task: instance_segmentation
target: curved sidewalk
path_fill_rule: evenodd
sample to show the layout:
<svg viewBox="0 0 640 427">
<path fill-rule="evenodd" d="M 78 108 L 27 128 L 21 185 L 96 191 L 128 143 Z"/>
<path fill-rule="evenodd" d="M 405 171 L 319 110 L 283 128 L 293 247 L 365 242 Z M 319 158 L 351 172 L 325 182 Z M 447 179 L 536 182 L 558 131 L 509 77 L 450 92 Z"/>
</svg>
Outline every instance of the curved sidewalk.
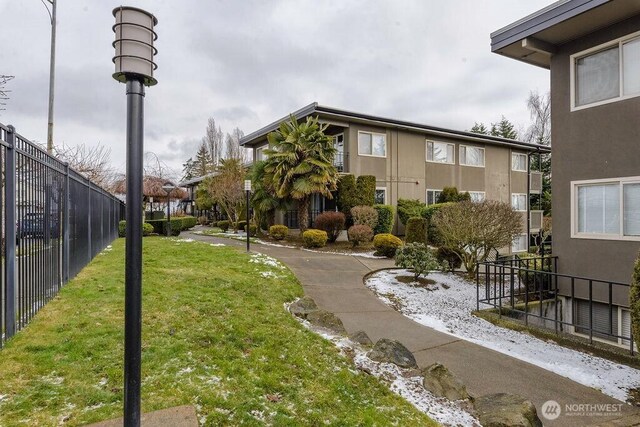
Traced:
<svg viewBox="0 0 640 427">
<path fill-rule="evenodd" d="M 342 255 L 321 253 L 252 243 L 251 250 L 263 253 L 278 259 L 290 268 L 302 284 L 305 294 L 313 298 L 319 307 L 337 314 L 349 333 L 363 329 L 374 342 L 382 337 L 400 341 L 414 354 L 420 367 L 425 367 L 435 362 L 442 363 L 466 385 L 469 393 L 475 396 L 497 393 L 510 393 L 524 396 L 533 402 L 545 424 L 551 426 L 580 426 L 591 425 L 614 426 L 640 426 L 640 410 L 629 405 L 623 405 L 622 412 L 608 416 L 561 416 L 553 421 L 544 420 L 539 412 L 542 404 L 549 400 L 557 401 L 563 409 L 566 404 L 619 404 L 620 402 L 598 391 L 546 370 L 487 348 L 450 336 L 414 322 L 383 303 L 363 284 L 363 276 L 373 270 L 394 266 L 392 261 Z M 190 233 L 188 237 L 204 241 L 222 243 L 241 248 L 245 248 L 245 242 Z"/>
</svg>

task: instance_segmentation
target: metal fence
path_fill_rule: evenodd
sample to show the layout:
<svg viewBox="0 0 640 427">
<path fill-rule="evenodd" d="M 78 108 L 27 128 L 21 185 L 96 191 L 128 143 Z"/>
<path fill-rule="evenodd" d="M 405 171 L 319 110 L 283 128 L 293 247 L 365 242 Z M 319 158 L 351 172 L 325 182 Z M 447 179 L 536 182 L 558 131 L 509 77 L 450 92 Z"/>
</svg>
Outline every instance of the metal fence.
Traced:
<svg viewBox="0 0 640 427">
<path fill-rule="evenodd" d="M 0 264 L 0 348 L 8 338 L 24 327 L 37 312 L 72 278 L 118 235 L 118 223 L 124 216 L 124 203 L 68 167 L 65 163 L 49 155 L 38 146 L 16 133 L 13 127 L 0 124 L 0 220 L 2 260 Z"/>
</svg>

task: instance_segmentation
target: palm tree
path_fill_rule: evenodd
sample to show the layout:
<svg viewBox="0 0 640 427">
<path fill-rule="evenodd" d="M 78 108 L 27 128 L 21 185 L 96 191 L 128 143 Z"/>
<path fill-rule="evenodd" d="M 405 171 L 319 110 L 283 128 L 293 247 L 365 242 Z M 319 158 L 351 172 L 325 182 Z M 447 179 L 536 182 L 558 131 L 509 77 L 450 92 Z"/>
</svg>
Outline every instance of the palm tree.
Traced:
<svg viewBox="0 0 640 427">
<path fill-rule="evenodd" d="M 253 187 L 253 193 L 251 197 L 251 204 L 254 209 L 254 220 L 256 224 L 258 233 L 260 233 L 260 226 L 265 215 L 269 226 L 274 224 L 276 210 L 282 210 L 287 209 L 290 203 L 288 199 L 281 198 L 276 195 L 272 181 L 266 179 L 266 175 L 265 171 L 266 161 L 258 161 L 252 165 L 251 172 L 251 179 Z"/>
<path fill-rule="evenodd" d="M 315 194 L 320 194 L 328 198 L 332 198 L 331 191 L 335 191 L 338 178 L 338 173 L 333 163 L 336 151 L 332 137 L 324 134 L 328 125 L 319 125 L 317 117 L 307 117 L 306 121 L 299 123 L 294 116 L 290 116 L 290 121 L 282 123 L 278 129 L 268 135 L 269 149 L 264 152 L 268 156 L 265 166 L 265 178 L 272 183 L 277 197 L 298 201 L 298 220 L 300 231 L 304 232 L 308 227 L 311 196 Z"/>
</svg>

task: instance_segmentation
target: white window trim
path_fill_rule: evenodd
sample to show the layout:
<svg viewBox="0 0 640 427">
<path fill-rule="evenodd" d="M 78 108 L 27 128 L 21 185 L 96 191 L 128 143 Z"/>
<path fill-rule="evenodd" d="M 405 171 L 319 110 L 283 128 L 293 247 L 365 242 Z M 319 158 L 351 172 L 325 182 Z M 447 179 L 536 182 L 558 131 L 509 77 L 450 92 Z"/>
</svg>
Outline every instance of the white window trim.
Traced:
<svg viewBox="0 0 640 427">
<path fill-rule="evenodd" d="M 575 64 L 577 59 L 584 57 L 597 52 L 618 45 L 620 58 L 622 58 L 622 44 L 640 36 L 640 32 L 635 32 L 630 34 L 585 50 L 574 54 L 570 56 L 570 111 L 577 111 L 606 104 L 640 96 L 640 93 L 628 95 L 624 95 L 623 68 L 623 63 L 620 62 L 619 67 L 620 85 L 619 92 L 619 96 L 613 98 L 579 106 L 576 105 L 575 92 L 575 76 L 576 68 Z"/>
<path fill-rule="evenodd" d="M 387 140 L 387 134 L 385 133 L 365 131 L 358 131 L 358 137 L 356 142 L 358 147 L 358 155 L 360 156 L 380 158 L 386 158 L 387 156 L 387 147 L 388 149 Z M 361 153 L 360 151 L 359 136 L 361 134 L 368 134 L 372 136 L 372 141 L 371 139 L 372 147 L 372 154 Z M 383 156 L 373 154 L 373 135 L 380 135 L 384 137 L 385 145 L 385 155 Z"/>
<path fill-rule="evenodd" d="M 513 241 L 510 246 L 511 253 L 524 253 L 528 251 L 527 243 L 528 243 L 526 239 L 527 239 L 527 235 L 526 233 L 522 233 L 522 234 L 517 235 L 517 237 L 524 237 L 525 239 L 525 249 L 517 250 L 513 250 Z"/>
<path fill-rule="evenodd" d="M 456 155 L 455 144 L 453 143 L 444 142 L 431 139 L 426 139 L 425 142 L 425 154 L 426 162 L 440 164 L 456 165 Z M 444 144 L 448 146 L 452 146 L 453 148 L 453 160 L 450 162 L 445 161 L 445 162 L 438 161 L 434 160 L 429 160 L 428 157 L 428 144 L 429 142 L 434 143 Z"/>
<path fill-rule="evenodd" d="M 460 193 L 468 192 L 471 196 L 471 192 L 472 193 L 482 194 L 483 196 L 483 201 L 486 201 L 486 193 L 485 191 L 481 191 L 465 190 L 461 190 Z"/>
<path fill-rule="evenodd" d="M 461 151 L 462 147 L 469 148 L 473 148 L 482 150 L 483 154 L 483 163 L 480 167 L 480 165 L 472 165 L 464 163 L 460 160 L 460 164 L 461 166 L 472 167 L 480 168 L 484 168 L 486 163 L 486 152 L 484 147 L 481 147 L 469 145 L 465 145 L 461 144 L 459 147 L 459 151 L 460 149 Z M 460 153 L 458 153 L 459 160 L 460 159 L 461 159 Z M 466 160 L 466 155 L 465 157 L 465 162 Z"/>
<path fill-rule="evenodd" d="M 262 155 L 263 159 L 261 160 L 266 160 L 266 156 L 267 157 L 264 153 L 264 150 L 268 148 L 268 145 L 262 145 L 264 146 L 257 147 L 255 153 L 256 161 L 260 161 L 259 158 L 259 153 L 262 152 Z"/>
<path fill-rule="evenodd" d="M 526 193 L 511 193 L 511 205 L 513 209 L 517 212 L 527 212 L 526 206 L 527 207 L 528 206 L 528 202 L 527 195 Z M 513 196 L 524 196 L 525 198 L 525 209 L 521 210 L 520 210 L 513 208 Z"/>
<path fill-rule="evenodd" d="M 527 172 L 528 157 L 527 154 L 522 153 L 512 152 L 511 155 L 511 170 L 517 172 Z M 525 169 L 523 170 L 519 169 L 515 169 L 514 166 L 513 160 L 513 156 L 521 156 L 525 157 Z"/>
<path fill-rule="evenodd" d="M 426 189 L 425 192 L 425 205 L 426 203 L 428 207 L 429 206 L 428 201 L 428 193 L 431 191 L 436 192 L 441 192 L 444 190 L 440 189 Z M 432 204 L 436 204 L 438 203 L 434 193 L 434 203 Z"/>
<path fill-rule="evenodd" d="M 377 191 L 381 190 L 384 191 L 384 202 L 383 204 L 387 205 L 387 190 L 386 186 L 384 187 L 376 187 L 375 190 Z"/>
<path fill-rule="evenodd" d="M 623 188 L 624 184 L 636 184 L 640 183 L 640 176 L 634 176 L 632 177 L 626 177 L 602 179 L 571 181 L 570 185 L 571 207 L 570 213 L 571 215 L 571 238 L 582 239 L 608 240 L 623 241 L 640 241 L 640 236 L 624 236 L 624 213 L 623 208 L 624 204 L 623 195 Z M 618 184 L 620 193 L 619 200 L 619 213 L 620 221 L 618 234 L 592 233 L 579 233 L 577 229 L 579 223 L 576 219 L 577 211 L 577 198 L 578 194 L 576 190 L 578 186 L 587 185 L 596 185 L 599 184 Z"/>
</svg>

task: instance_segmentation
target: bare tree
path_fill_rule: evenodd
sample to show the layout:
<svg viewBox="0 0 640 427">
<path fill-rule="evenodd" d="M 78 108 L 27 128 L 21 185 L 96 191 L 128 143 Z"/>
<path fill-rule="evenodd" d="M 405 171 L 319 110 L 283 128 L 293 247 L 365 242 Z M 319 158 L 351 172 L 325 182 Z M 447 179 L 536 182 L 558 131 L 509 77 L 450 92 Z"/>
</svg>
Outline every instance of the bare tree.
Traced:
<svg viewBox="0 0 640 427">
<path fill-rule="evenodd" d="M 491 251 L 500 248 L 510 246 L 515 237 L 522 233 L 522 216 L 508 204 L 496 201 L 475 202 L 465 201 L 442 207 L 434 216 L 433 222 L 439 232 L 444 247 L 453 250 L 462 262 L 469 276 L 474 277 L 477 267 L 477 262 L 483 262 Z"/>
<path fill-rule="evenodd" d="M 54 146 L 54 155 L 61 160 L 68 162 L 70 167 L 98 185 L 104 188 L 109 188 L 114 182 L 116 175 L 111 163 L 110 156 L 111 150 L 103 145 L 99 144 L 95 146 L 91 147 L 82 144 L 75 146 L 69 146 L 64 143 L 61 145 Z"/>
<path fill-rule="evenodd" d="M 548 146 L 551 144 L 551 113 L 550 94 L 541 95 L 537 92 L 531 92 L 527 100 L 527 107 L 530 113 L 532 123 L 525 134 L 525 140 L 528 142 Z"/>
<path fill-rule="evenodd" d="M 0 111 L 4 111 L 5 109 L 6 103 L 5 101 L 9 100 L 9 96 L 8 94 L 12 91 L 5 89 L 5 87 L 6 83 L 12 79 L 14 78 L 14 76 L 6 75 L 0 75 Z"/>
<path fill-rule="evenodd" d="M 247 160 L 246 151 L 240 144 L 240 140 L 244 135 L 243 131 L 236 127 L 231 133 L 232 134 L 227 133 L 225 141 L 226 154 L 225 157 L 227 159 L 238 159 L 243 163 Z"/>
<path fill-rule="evenodd" d="M 213 167 L 218 166 L 223 156 L 224 141 L 223 137 L 223 133 L 220 127 L 216 127 L 216 123 L 214 117 L 209 117 L 205 137 L 203 137 L 203 142 L 209 151 Z"/>
<path fill-rule="evenodd" d="M 212 200 L 220 206 L 227 215 L 229 220 L 234 224 L 238 223 L 241 211 L 245 201 L 245 193 L 243 189 L 243 182 L 247 172 L 240 159 L 225 159 L 221 163 L 217 170 L 216 175 L 208 177 L 204 182 L 207 190 Z"/>
<path fill-rule="evenodd" d="M 144 164 L 143 171 L 145 177 L 149 177 L 162 178 L 168 180 L 176 180 L 179 175 L 175 171 L 164 162 L 153 152 L 145 152 L 144 157 Z"/>
</svg>

